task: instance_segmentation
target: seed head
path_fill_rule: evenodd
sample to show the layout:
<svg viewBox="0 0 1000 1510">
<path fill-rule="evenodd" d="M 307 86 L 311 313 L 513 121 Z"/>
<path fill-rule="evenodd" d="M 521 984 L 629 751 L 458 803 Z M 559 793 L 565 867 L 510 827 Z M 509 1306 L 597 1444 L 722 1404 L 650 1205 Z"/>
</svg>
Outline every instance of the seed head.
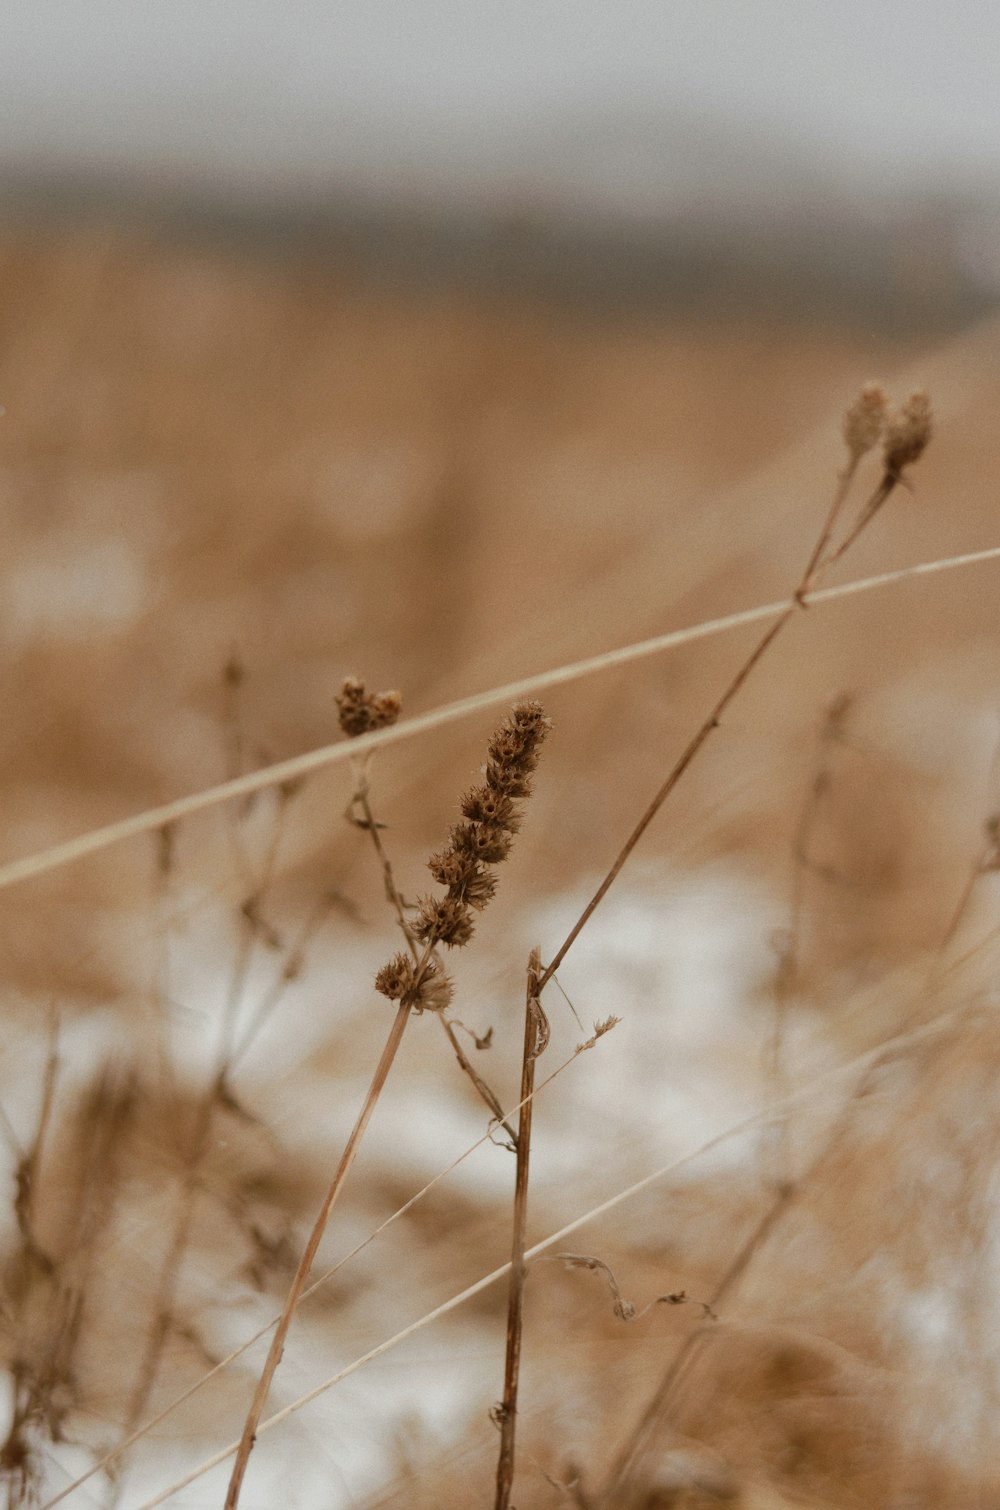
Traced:
<svg viewBox="0 0 1000 1510">
<path fill-rule="evenodd" d="M 874 447 L 884 432 L 888 416 L 889 402 L 888 397 L 882 385 L 876 382 L 870 382 L 863 387 L 857 399 L 846 411 L 843 421 L 843 436 L 853 463 Z"/>
<path fill-rule="evenodd" d="M 884 464 L 886 472 L 894 477 L 898 477 L 904 467 L 918 461 L 931 438 L 932 429 L 931 412 L 929 398 L 925 391 L 919 390 L 910 394 L 896 414 L 892 416 L 885 435 Z"/>
<path fill-rule="evenodd" d="M 425 964 L 419 980 L 413 960 L 407 954 L 399 953 L 379 971 L 375 979 L 375 988 L 390 1000 L 399 1001 L 408 999 L 415 1010 L 444 1010 L 450 1003 L 454 989 L 451 980 L 436 961 L 430 960 Z"/>
<path fill-rule="evenodd" d="M 515 707 L 493 735 L 488 747 L 488 758 L 484 773 L 486 785 L 499 796 L 514 799 L 528 797 L 531 789 L 531 776 L 538 763 L 539 748 L 551 728 L 551 723 L 538 702 L 522 702 Z"/>
<path fill-rule="evenodd" d="M 338 706 L 340 727 L 348 737 L 355 737 L 394 724 L 400 715 L 402 703 L 401 693 L 394 690 L 374 694 L 366 692 L 364 682 L 357 678 L 350 677 L 345 679 L 336 700 Z"/>
<path fill-rule="evenodd" d="M 470 907 L 481 912 L 494 897 L 497 887 L 497 877 L 483 866 L 476 865 L 472 874 L 465 879 L 461 891 L 461 897 Z"/>
<path fill-rule="evenodd" d="M 432 855 L 427 862 L 427 867 L 436 881 L 450 889 L 457 890 L 474 874 L 477 867 L 474 858 L 467 853 L 461 853 L 449 847 Z"/>
<path fill-rule="evenodd" d="M 505 829 L 513 835 L 520 829 L 520 818 L 512 799 L 484 783 L 470 789 L 463 797 L 461 807 L 465 817 L 475 822 L 484 823 Z"/>
<path fill-rule="evenodd" d="M 482 911 L 493 898 L 498 881 L 492 869 L 507 858 L 520 823 L 518 799 L 528 797 L 541 743 L 552 726 L 538 703 L 526 702 L 516 705 L 491 737 L 483 781 L 467 791 L 461 801 L 463 820 L 453 826 L 446 847 L 432 855 L 426 864 L 435 880 L 447 889 L 445 895 L 423 897 L 409 927 L 411 936 L 424 945 L 428 954 L 439 946 L 462 947 L 473 936 L 476 912 Z M 419 1010 L 427 1005 L 427 981 L 435 982 L 439 976 L 429 968 L 416 980 L 417 968 L 405 954 L 399 954 L 376 977 L 376 989 L 393 1000 L 412 1000 Z M 362 683 L 350 681 L 339 699 L 343 725 L 345 703 L 350 710 L 367 705 Z M 444 984 L 435 988 L 441 997 Z"/>
<path fill-rule="evenodd" d="M 468 908 L 460 898 L 450 892 L 445 898 L 427 897 L 420 900 L 419 909 L 412 927 L 413 935 L 425 944 L 443 944 L 450 948 L 462 946 L 468 942 L 474 932 L 474 923 Z"/>
<path fill-rule="evenodd" d="M 469 855 L 476 861 L 492 865 L 499 864 L 508 857 L 512 844 L 512 836 L 507 830 L 495 824 L 472 822 L 464 822 L 453 826 L 450 838 L 450 848 L 458 853 Z"/>
</svg>

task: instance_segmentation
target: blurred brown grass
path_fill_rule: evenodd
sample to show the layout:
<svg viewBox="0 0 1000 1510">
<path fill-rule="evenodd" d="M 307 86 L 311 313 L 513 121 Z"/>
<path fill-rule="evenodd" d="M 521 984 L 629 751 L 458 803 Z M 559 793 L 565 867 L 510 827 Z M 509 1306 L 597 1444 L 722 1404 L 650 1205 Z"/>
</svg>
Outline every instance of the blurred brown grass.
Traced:
<svg viewBox="0 0 1000 1510">
<path fill-rule="evenodd" d="M 0 233 L 4 498 L 4 859 L 336 736 L 335 694 L 345 673 L 403 689 L 408 711 L 717 612 L 783 596 L 797 580 L 839 467 L 839 414 L 866 377 L 932 390 L 938 434 L 918 473 L 851 558 L 851 574 L 994 544 L 999 348 L 992 324 L 936 348 L 821 324 L 676 317 L 590 322 L 499 297 L 388 291 L 316 255 L 281 257 L 89 225 Z M 950 1011 L 948 1028 L 888 1060 L 707 1327 L 694 1305 L 659 1309 L 627 1328 L 594 1277 L 540 1263 L 529 1279 L 519 1505 L 591 1504 L 679 1345 L 699 1337 L 622 1495 L 639 1505 L 991 1503 L 993 1156 L 992 879 L 981 826 L 999 803 L 992 566 L 809 612 L 774 651 L 643 847 L 585 961 L 562 975 L 586 1032 L 566 1013 L 552 1054 L 565 1053 L 612 1009 L 626 1021 L 539 1100 L 536 1238 L 775 1091 L 764 1064 L 775 990 L 771 932 L 788 929 L 794 885 L 803 888 L 786 1048 L 791 1081 L 876 1046 L 905 1023 Z M 9 1504 L 43 1500 L 120 1439 L 152 1327 L 166 1318 L 148 1414 L 270 1317 L 385 1027 L 369 986 L 395 932 L 364 837 L 343 822 L 350 775 L 338 767 L 295 794 L 182 823 L 168 846 L 137 842 L 0 896 L 8 991 L 2 1104 L 12 1178 L 29 1171 L 32 1197 L 7 1217 L 6 1354 L 14 1400 L 4 1464 Z M 517 1008 L 528 946 L 546 949 L 750 644 L 737 634 L 552 693 L 556 735 L 500 897 L 459 975 L 458 1015 L 496 1039 L 484 1061 L 507 1106 L 516 1100 Z M 494 1290 L 398 1367 L 382 1362 L 312 1429 L 296 1419 L 260 1446 L 262 1496 L 294 1466 L 304 1502 L 408 1504 L 488 1504 L 503 1327 Z M 510 1157 L 488 1148 L 471 1175 L 443 1185 L 311 1302 L 284 1399 L 504 1260 Z M 640 1303 L 668 1290 L 710 1296 L 775 1196 L 751 1138 L 733 1160 L 697 1164 L 586 1233 L 586 1242 Z M 425 1023 L 412 1035 L 327 1255 L 332 1261 L 486 1128 L 483 1110 Z M 409 895 L 481 755 L 483 728 L 461 725 L 383 754 L 373 768 L 376 808 Z M 120 1493 L 131 1507 L 238 1430 L 250 1381 L 223 1375 L 134 1453 Z M 847 1079 L 796 1111 L 789 1140 L 795 1170 L 808 1169 L 851 1096 Z M 725 1000 L 704 1029 L 691 1029 L 698 972 Z M 825 755 L 819 737 L 836 694 L 851 694 L 842 738 Z M 828 775 L 797 870 L 794 840 L 823 762 Z M 228 1022 L 237 1044 L 261 1012 L 258 1036 L 220 1082 Z M 51 1010 L 59 1016 L 52 1107 L 41 1127 Z M 165 1302 L 171 1238 L 184 1199 L 192 1214 Z M 956 937 L 938 951 L 974 866 L 983 859 Z M 112 1503 L 116 1491 L 97 1476 L 77 1502 Z M 747 949 L 742 968 L 721 968 L 711 950 Z"/>
</svg>

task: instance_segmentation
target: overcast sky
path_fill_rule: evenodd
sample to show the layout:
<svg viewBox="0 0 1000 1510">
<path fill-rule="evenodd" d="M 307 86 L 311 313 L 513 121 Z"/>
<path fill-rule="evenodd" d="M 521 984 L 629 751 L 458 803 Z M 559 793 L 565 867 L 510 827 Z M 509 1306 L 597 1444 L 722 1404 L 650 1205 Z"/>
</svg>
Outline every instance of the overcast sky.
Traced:
<svg viewBox="0 0 1000 1510">
<path fill-rule="evenodd" d="M 716 141 L 768 138 L 856 185 L 971 183 L 1000 175 L 1000 4 L 992 0 L 690 0 L 350 0 L 158 0 L 7 0 L 0 53 L 0 158 L 8 163 L 93 166 L 154 163 L 173 174 L 239 185 L 367 183 L 384 191 L 421 181 L 439 186 L 530 180 L 537 161 L 549 178 L 563 160 L 577 177 L 605 151 L 626 159 L 647 121 L 668 155 L 670 122 L 692 122 Z"/>
</svg>

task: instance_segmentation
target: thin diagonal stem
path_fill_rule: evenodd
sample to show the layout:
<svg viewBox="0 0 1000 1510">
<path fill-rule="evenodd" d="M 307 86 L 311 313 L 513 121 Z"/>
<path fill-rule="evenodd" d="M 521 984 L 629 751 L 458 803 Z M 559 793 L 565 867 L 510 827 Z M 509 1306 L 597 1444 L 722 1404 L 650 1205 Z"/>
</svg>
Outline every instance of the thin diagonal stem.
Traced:
<svg viewBox="0 0 1000 1510">
<path fill-rule="evenodd" d="M 540 977 L 539 991 L 543 990 L 560 966 L 579 935 L 617 878 L 636 846 L 703 746 L 720 723 L 722 716 L 760 661 L 798 610 L 800 605 L 793 601 L 759 641 L 674 765 L 628 837 L 601 883 Z"/>
<path fill-rule="evenodd" d="M 362 1107 L 348 1140 L 296 1271 L 247 1415 L 225 1500 L 226 1510 L 233 1510 L 237 1504 L 248 1461 L 256 1439 L 256 1432 L 273 1377 L 280 1362 L 293 1315 L 306 1283 L 333 1208 L 345 1181 L 397 1053 L 411 1010 L 411 1004 L 405 1000 L 399 1006 Z"/>
<path fill-rule="evenodd" d="M 118 820 L 0 865 L 0 890 L 77 862 L 141 834 L 151 832 L 191 815 L 340 762 L 349 756 L 341 740 Z M 785 602 L 773 602 L 666 633 L 484 690 L 359 738 L 365 751 L 412 738 L 502 704 L 754 623 L 766 621 L 785 610 Z M 828 604 L 896 584 L 1000 560 L 999 545 L 926 561 L 810 592 L 804 606 Z"/>
<path fill-rule="evenodd" d="M 508 1312 L 503 1399 L 498 1412 L 501 1436 L 496 1478 L 495 1510 L 509 1510 L 514 1471 L 518 1397 L 523 1321 L 526 1231 L 531 1135 L 534 1100 L 535 1063 L 545 1044 L 547 1031 L 539 997 L 540 957 L 536 949 L 529 958 L 525 1012 L 525 1026 L 521 1086 L 521 1106 L 516 1144 L 517 1163 L 512 1221 L 512 1250 L 508 1295 Z"/>
<path fill-rule="evenodd" d="M 792 599 L 754 647 L 677 760 L 620 850 L 611 867 L 544 971 L 539 982 L 539 993 L 544 989 L 620 873 L 639 841 L 713 732 L 720 726 L 722 717 L 757 666 L 798 610 L 807 608 L 811 586 L 831 564 L 839 558 L 873 518 L 899 480 L 896 474 L 886 472 L 862 509 L 857 522 L 841 545 L 833 552 L 828 551 L 829 542 L 853 476 L 853 468 L 849 467 L 841 477 L 832 504 Z"/>
<path fill-rule="evenodd" d="M 901 480 L 898 474 L 893 472 L 886 472 L 859 515 L 855 524 L 834 552 L 830 554 L 824 565 L 831 565 L 843 557 L 882 507 Z"/>
<path fill-rule="evenodd" d="M 350 809 L 355 803 L 361 808 L 363 815 L 363 826 L 368 833 L 381 865 L 386 896 L 394 908 L 399 926 L 414 959 L 418 959 L 419 951 L 407 918 L 404 903 L 395 881 L 394 871 L 381 837 L 381 826 L 376 819 L 369 798 L 369 786 L 366 772 L 361 762 L 351 762 L 354 766 L 356 786 L 346 816 L 350 817 Z"/>
<path fill-rule="evenodd" d="M 817 573 L 826 564 L 824 558 L 841 511 L 848 495 L 857 467 L 859 456 L 853 452 L 850 460 L 839 476 L 838 483 L 825 522 L 803 573 L 798 595 L 803 598 L 809 591 Z"/>
</svg>

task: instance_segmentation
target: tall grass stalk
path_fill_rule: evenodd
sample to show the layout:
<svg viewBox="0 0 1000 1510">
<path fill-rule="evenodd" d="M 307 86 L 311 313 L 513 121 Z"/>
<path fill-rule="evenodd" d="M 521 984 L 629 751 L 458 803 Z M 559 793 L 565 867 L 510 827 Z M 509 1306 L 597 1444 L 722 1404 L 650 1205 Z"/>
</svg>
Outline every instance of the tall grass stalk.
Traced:
<svg viewBox="0 0 1000 1510">
<path fill-rule="evenodd" d="M 785 599 L 698 623 L 491 688 L 402 721 L 392 727 L 360 737 L 357 750 L 340 741 L 263 767 L 236 778 L 88 831 L 79 836 L 0 865 L 0 890 L 64 867 L 143 834 L 154 833 L 185 818 L 394 743 L 419 736 L 492 708 L 706 639 L 779 617 L 792 606 Z M 810 590 L 801 599 L 801 607 L 821 606 L 910 581 L 1000 561 L 999 545 L 960 554 L 940 557 L 829 587 Z"/>
</svg>

